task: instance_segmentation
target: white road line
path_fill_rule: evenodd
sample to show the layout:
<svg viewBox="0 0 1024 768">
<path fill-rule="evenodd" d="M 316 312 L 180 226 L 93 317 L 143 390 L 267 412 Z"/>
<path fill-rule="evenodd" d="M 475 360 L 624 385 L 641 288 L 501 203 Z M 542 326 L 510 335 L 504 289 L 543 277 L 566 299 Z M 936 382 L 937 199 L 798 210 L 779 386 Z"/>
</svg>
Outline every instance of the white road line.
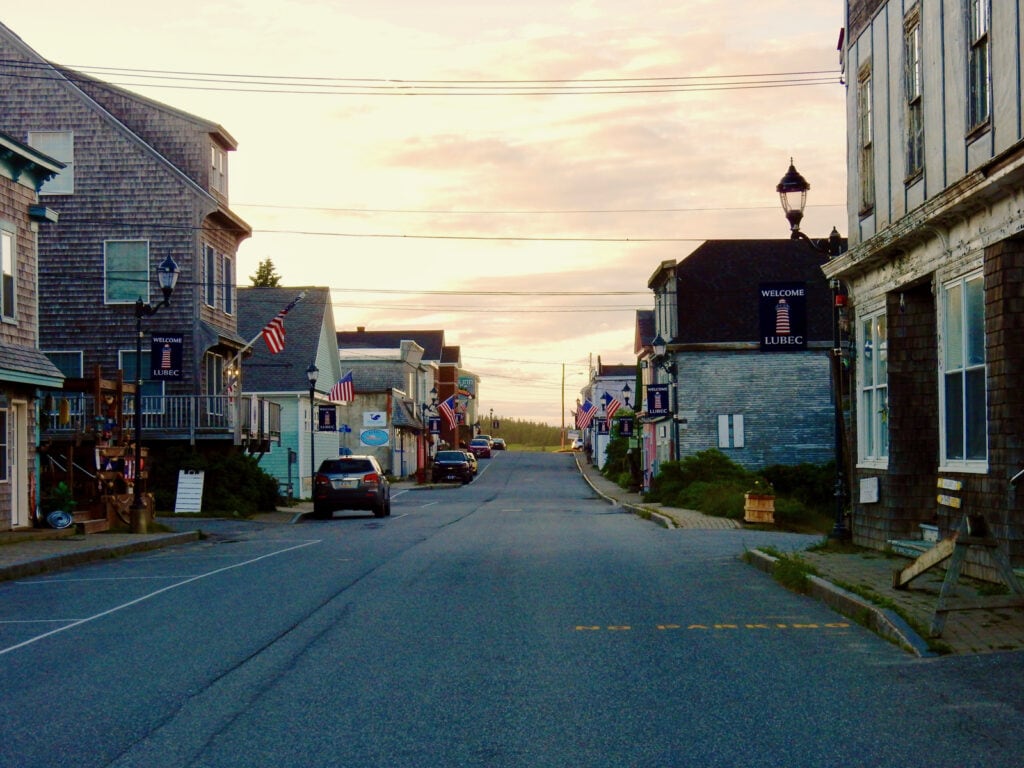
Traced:
<svg viewBox="0 0 1024 768">
<path fill-rule="evenodd" d="M 163 580 L 201 577 L 206 574 L 191 575 L 177 574 L 176 575 L 154 576 L 133 576 L 111 577 L 79 578 L 59 578 L 28 580 L 20 580 L 13 583 L 24 586 L 41 586 L 51 584 L 82 582 L 123 581 L 158 580 Z"/>
<path fill-rule="evenodd" d="M 261 560 L 319 543 L 319 540 L 311 540 L 304 543 L 273 552 L 245 561 L 214 570 L 207 573 L 188 578 L 175 584 L 169 585 L 137 598 L 83 619 L 76 620 L 71 623 L 28 639 L 24 641 L 0 650 L 0 656 L 27 646 L 46 638 L 104 617 L 147 600 L 168 591 L 207 577 L 212 576 L 257 562 Z"/>
</svg>

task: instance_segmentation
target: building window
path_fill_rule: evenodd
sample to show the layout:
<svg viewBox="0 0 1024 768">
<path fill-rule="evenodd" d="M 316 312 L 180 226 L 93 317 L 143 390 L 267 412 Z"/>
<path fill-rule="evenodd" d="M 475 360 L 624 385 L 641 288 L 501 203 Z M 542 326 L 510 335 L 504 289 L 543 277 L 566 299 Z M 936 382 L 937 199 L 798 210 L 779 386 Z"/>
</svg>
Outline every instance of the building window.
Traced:
<svg viewBox="0 0 1024 768">
<path fill-rule="evenodd" d="M 223 195 L 227 195 L 227 153 L 219 147 L 215 145 L 211 147 L 211 169 L 210 176 L 212 188 Z"/>
<path fill-rule="evenodd" d="M 9 479 L 8 454 L 9 437 L 8 432 L 8 412 L 6 407 L 0 407 L 0 482 L 7 482 Z"/>
<path fill-rule="evenodd" d="M 989 39 L 989 0 L 968 0 L 969 61 L 968 65 L 969 79 L 968 89 L 969 127 L 972 131 L 987 122 L 990 114 L 989 99 L 990 56 Z"/>
<path fill-rule="evenodd" d="M 106 304 L 115 304 L 134 303 L 140 299 L 147 304 L 149 300 L 149 241 L 139 240 L 113 241 L 104 241 L 105 299 Z"/>
<path fill-rule="evenodd" d="M 907 148 L 906 161 L 908 178 L 916 177 L 923 170 L 924 134 L 922 99 L 923 76 L 921 28 L 919 10 L 915 9 L 907 18 L 905 25 L 904 46 L 904 74 L 906 98 L 906 114 Z"/>
<path fill-rule="evenodd" d="M 861 377 L 859 412 L 859 427 L 861 459 L 865 461 L 884 461 L 889 454 L 887 358 L 887 320 L 884 312 L 862 318 L 861 322 L 859 370 Z"/>
<path fill-rule="evenodd" d="M 718 415 L 718 448 L 741 448 L 745 447 L 744 416 L 741 414 L 733 415 Z"/>
<path fill-rule="evenodd" d="M 205 304 L 212 307 L 216 307 L 216 253 L 213 247 L 208 245 L 203 245 L 203 264 L 204 298 Z"/>
<path fill-rule="evenodd" d="M 976 273 L 944 285 L 942 296 L 942 400 L 943 464 L 962 464 L 969 468 L 971 463 L 987 461 L 986 366 L 984 320 L 984 290 L 982 274 Z"/>
<path fill-rule="evenodd" d="M 223 260 L 222 296 L 224 312 L 229 315 L 233 314 L 233 303 L 234 283 L 233 260 L 229 257 L 224 255 Z"/>
<path fill-rule="evenodd" d="M 82 378 L 84 369 L 83 360 L 83 353 L 79 351 L 46 351 L 45 355 L 56 368 L 67 378 Z M 61 394 L 60 399 L 68 403 L 68 416 L 80 416 L 83 412 L 83 406 L 86 395 L 79 393 L 74 393 L 66 390 Z"/>
<path fill-rule="evenodd" d="M 5 228 L 5 225 L 0 224 L 0 241 L 0 269 L 2 273 L 0 289 L 0 314 L 5 319 L 15 319 L 16 285 L 15 233 Z"/>
<path fill-rule="evenodd" d="M 859 72 L 857 94 L 857 111 L 858 119 L 857 126 L 858 156 L 860 183 L 860 200 L 859 211 L 862 216 L 872 212 L 875 202 L 874 163 L 872 113 L 872 84 L 870 67 L 866 66 Z"/>
<path fill-rule="evenodd" d="M 151 369 L 150 350 L 144 347 L 142 351 L 142 372 L 143 384 L 141 393 L 143 414 L 164 414 L 164 383 L 160 381 L 150 381 L 148 373 Z M 124 381 L 134 383 L 138 381 L 136 370 L 136 350 L 121 350 L 119 354 L 121 369 L 124 373 Z M 134 396 L 126 396 L 124 407 L 126 413 L 134 413 Z"/>
<path fill-rule="evenodd" d="M 66 167 L 57 175 L 43 184 L 40 190 L 40 195 L 69 195 L 74 193 L 74 134 L 69 131 L 29 131 L 28 136 L 28 144 L 54 159 L 64 163 Z"/>
<path fill-rule="evenodd" d="M 207 413 L 215 415 L 223 415 L 224 411 L 224 385 L 223 376 L 224 360 L 221 356 L 207 352 L 204 356 L 204 367 L 205 371 L 204 384 L 204 390 L 207 396 Z"/>
<path fill-rule="evenodd" d="M 72 378 L 81 378 L 83 375 L 83 353 L 80 351 L 49 351 L 43 353 L 50 361 L 65 377 Z"/>
</svg>

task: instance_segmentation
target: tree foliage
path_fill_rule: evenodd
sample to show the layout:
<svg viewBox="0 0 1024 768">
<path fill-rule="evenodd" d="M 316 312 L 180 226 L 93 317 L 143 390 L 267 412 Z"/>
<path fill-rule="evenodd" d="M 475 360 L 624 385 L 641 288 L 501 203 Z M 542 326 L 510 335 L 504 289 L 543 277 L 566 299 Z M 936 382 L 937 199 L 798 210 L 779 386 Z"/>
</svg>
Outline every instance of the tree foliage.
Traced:
<svg viewBox="0 0 1024 768">
<path fill-rule="evenodd" d="M 259 262 L 258 268 L 255 274 L 250 276 L 252 283 L 252 287 L 267 287 L 274 288 L 279 287 L 281 277 L 277 273 L 272 261 L 269 257 Z"/>
<path fill-rule="evenodd" d="M 487 420 L 481 420 L 481 431 L 490 434 L 494 437 L 500 437 L 510 444 L 534 447 L 558 447 L 561 442 L 561 429 L 546 424 L 510 418 L 503 418 L 496 414 L 493 419 L 499 423 L 498 429 L 490 429 L 487 425 Z"/>
</svg>

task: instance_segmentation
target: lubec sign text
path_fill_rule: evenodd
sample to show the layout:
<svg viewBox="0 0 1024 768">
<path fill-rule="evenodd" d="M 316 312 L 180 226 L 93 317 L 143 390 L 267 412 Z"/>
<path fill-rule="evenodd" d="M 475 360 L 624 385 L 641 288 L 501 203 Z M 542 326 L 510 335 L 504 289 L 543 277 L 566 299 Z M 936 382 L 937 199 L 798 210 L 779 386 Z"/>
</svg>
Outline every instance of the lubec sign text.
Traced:
<svg viewBox="0 0 1024 768">
<path fill-rule="evenodd" d="M 183 335 L 161 335 L 153 334 L 151 338 L 150 361 L 150 380 L 155 381 L 178 380 L 183 379 Z"/>
<path fill-rule="evenodd" d="M 761 351 L 790 351 L 805 350 L 807 346 L 807 292 L 806 283 L 764 283 L 759 286 L 759 309 L 760 343 Z"/>
</svg>

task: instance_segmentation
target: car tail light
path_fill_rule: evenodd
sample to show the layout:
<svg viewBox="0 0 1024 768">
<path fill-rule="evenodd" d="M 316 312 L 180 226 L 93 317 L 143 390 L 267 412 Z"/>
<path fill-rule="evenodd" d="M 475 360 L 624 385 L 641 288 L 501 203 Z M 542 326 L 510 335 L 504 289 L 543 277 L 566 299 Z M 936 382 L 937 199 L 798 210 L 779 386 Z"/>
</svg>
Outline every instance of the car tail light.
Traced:
<svg viewBox="0 0 1024 768">
<path fill-rule="evenodd" d="M 380 476 L 376 473 L 369 473 L 364 476 L 362 481 L 364 485 L 371 486 L 375 486 L 379 484 L 380 480 Z"/>
</svg>

